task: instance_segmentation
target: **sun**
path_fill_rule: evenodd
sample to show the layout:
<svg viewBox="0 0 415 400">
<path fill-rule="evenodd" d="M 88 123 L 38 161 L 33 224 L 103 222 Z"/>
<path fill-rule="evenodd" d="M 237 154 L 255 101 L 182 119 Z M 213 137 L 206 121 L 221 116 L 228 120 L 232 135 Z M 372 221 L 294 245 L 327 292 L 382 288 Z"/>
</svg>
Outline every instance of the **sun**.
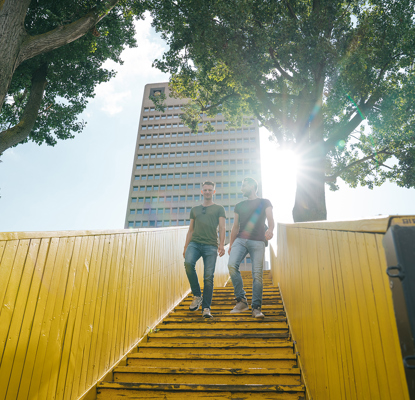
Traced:
<svg viewBox="0 0 415 400">
<path fill-rule="evenodd" d="M 260 130 L 261 148 L 261 161 L 263 197 L 270 199 L 273 205 L 274 219 L 278 222 L 292 222 L 292 209 L 294 205 L 296 185 L 296 177 L 298 161 L 296 155 L 291 151 L 279 149 L 276 143 L 268 140 L 269 134 L 266 130 Z"/>
</svg>

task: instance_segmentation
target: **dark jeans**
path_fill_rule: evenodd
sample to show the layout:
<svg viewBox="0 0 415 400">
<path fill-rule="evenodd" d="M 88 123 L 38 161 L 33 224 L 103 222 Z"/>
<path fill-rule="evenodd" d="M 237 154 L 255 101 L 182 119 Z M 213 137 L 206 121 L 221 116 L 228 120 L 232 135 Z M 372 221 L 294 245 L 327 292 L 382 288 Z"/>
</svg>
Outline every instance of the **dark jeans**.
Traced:
<svg viewBox="0 0 415 400">
<path fill-rule="evenodd" d="M 217 247 L 210 245 L 193 242 L 190 242 L 186 250 L 185 257 L 185 266 L 186 272 L 191 288 L 193 295 L 199 297 L 202 295 L 195 267 L 197 261 L 202 257 L 204 266 L 204 281 L 203 298 L 202 309 L 211 307 L 213 291 L 214 274 L 217 256 Z"/>
</svg>

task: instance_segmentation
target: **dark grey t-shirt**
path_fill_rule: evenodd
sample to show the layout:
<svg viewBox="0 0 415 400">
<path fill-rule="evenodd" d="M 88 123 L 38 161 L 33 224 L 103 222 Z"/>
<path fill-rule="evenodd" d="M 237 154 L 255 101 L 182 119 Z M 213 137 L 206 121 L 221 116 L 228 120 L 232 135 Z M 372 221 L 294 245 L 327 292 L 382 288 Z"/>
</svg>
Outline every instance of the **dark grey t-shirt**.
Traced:
<svg viewBox="0 0 415 400">
<path fill-rule="evenodd" d="M 219 222 L 219 217 L 223 217 L 226 218 L 224 207 L 216 204 L 205 207 L 201 205 L 192 208 L 190 214 L 190 219 L 194 219 L 194 229 L 191 241 L 193 242 L 211 245 L 218 247 L 218 239 L 217 230 Z M 205 212 L 202 210 L 205 209 Z"/>
<path fill-rule="evenodd" d="M 265 209 L 272 206 L 270 201 L 268 199 L 258 198 L 253 200 L 246 200 L 239 203 L 235 206 L 234 212 L 239 215 L 239 224 L 240 228 L 237 237 L 265 242 L 265 230 L 266 232 L 265 221 L 266 217 L 265 213 Z"/>
</svg>

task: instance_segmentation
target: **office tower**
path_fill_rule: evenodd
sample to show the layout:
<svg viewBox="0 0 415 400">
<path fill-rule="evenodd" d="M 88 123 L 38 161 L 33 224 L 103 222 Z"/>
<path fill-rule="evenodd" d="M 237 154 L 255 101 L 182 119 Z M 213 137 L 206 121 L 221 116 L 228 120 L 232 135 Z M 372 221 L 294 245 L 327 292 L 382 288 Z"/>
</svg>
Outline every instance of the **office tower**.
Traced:
<svg viewBox="0 0 415 400">
<path fill-rule="evenodd" d="M 202 125 L 196 136 L 180 121 L 181 107 L 187 101 L 180 99 L 169 98 L 168 83 L 146 84 L 143 98 L 128 201 L 125 228 L 145 228 L 189 225 L 190 208 L 202 202 L 201 190 L 202 182 L 209 180 L 216 183 L 215 202 L 224 206 L 227 214 L 226 232 L 228 244 L 234 215 L 234 205 L 243 200 L 240 188 L 243 178 L 248 176 L 257 180 L 259 184 L 258 196 L 261 196 L 261 178 L 258 123 L 255 119 L 247 118 L 246 125 L 240 128 L 230 128 L 221 114 L 210 120 L 216 131 L 204 133 Z M 156 111 L 153 103 L 149 97 L 161 93 L 167 94 L 165 112 Z"/>
</svg>

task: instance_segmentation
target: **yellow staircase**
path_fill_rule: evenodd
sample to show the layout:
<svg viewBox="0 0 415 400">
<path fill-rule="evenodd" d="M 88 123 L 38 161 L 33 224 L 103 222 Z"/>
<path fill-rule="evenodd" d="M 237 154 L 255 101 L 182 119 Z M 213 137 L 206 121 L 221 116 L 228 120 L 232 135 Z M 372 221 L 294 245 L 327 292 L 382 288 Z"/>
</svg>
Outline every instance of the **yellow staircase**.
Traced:
<svg viewBox="0 0 415 400">
<path fill-rule="evenodd" d="M 305 399 L 305 388 L 300 381 L 300 371 L 298 367 L 279 291 L 272 284 L 270 273 L 266 272 L 264 278 L 263 310 L 265 317 L 263 321 L 254 320 L 249 311 L 239 314 L 229 314 L 235 303 L 232 285 L 229 281 L 227 287 L 214 289 L 212 308 L 213 319 L 208 320 L 201 317 L 201 310 L 192 313 L 188 308 L 191 301 L 191 295 L 186 298 L 148 335 L 147 342 L 141 342 L 136 353 L 129 354 L 126 366 L 121 366 L 114 369 L 112 382 L 103 381 L 97 385 L 98 400 L 115 399 L 230 399 L 236 400 L 249 399 Z M 252 294 L 252 280 L 250 272 L 243 272 L 243 278 L 249 302 Z"/>
</svg>

